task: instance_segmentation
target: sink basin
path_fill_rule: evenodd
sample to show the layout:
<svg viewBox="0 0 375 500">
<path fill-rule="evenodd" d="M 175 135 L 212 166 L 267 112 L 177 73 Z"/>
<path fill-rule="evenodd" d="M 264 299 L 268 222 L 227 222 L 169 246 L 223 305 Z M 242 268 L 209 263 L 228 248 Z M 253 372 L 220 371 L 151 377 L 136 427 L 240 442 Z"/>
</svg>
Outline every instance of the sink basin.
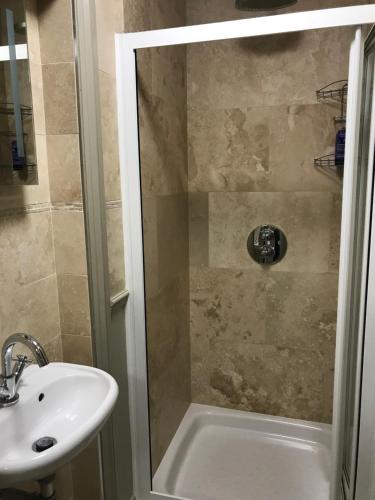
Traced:
<svg viewBox="0 0 375 500">
<path fill-rule="evenodd" d="M 18 391 L 20 396 L 18 403 L 13 406 L 0 409 L 0 426 L 2 430 L 0 440 L 0 488 L 13 486 L 22 481 L 42 479 L 55 472 L 60 466 L 69 461 L 89 444 L 98 433 L 113 409 L 118 393 L 117 383 L 110 375 L 96 368 L 65 363 L 51 363 L 41 368 L 32 365 L 25 369 Z M 32 448 L 35 441 L 46 436 L 54 438 L 57 442 L 52 447 L 38 452 Z"/>
</svg>

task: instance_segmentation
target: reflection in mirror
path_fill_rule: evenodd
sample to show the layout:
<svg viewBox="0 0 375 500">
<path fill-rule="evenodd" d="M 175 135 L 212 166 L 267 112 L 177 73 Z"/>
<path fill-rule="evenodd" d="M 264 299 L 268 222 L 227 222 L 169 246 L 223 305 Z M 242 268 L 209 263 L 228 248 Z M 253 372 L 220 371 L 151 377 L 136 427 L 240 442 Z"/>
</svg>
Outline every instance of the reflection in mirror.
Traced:
<svg viewBox="0 0 375 500">
<path fill-rule="evenodd" d="M 32 96 L 27 45 L 26 17 L 23 0 L 0 0 L 0 184 L 37 184 L 37 175 L 33 118 Z"/>
</svg>

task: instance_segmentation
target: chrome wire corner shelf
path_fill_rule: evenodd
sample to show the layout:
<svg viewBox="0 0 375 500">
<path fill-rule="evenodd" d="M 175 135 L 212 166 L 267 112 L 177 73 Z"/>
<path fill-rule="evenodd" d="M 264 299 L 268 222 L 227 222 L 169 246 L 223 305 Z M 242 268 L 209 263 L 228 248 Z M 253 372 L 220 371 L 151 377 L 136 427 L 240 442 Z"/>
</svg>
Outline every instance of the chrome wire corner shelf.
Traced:
<svg viewBox="0 0 375 500">
<path fill-rule="evenodd" d="M 345 124 L 346 120 L 346 103 L 348 91 L 348 80 L 338 80 L 327 85 L 316 91 L 317 102 L 332 101 L 340 103 L 340 114 L 334 117 L 333 120 L 335 125 Z M 323 155 L 314 159 L 314 166 L 318 168 L 337 172 L 341 178 L 343 168 L 343 162 L 337 162 L 335 153 Z"/>
<path fill-rule="evenodd" d="M 340 80 L 333 82 L 316 91 L 318 101 L 324 99 L 330 98 L 335 100 L 342 101 L 342 98 L 347 96 L 348 82 L 347 80 Z"/>
<path fill-rule="evenodd" d="M 314 166 L 319 167 L 324 167 L 335 168 L 336 166 L 335 159 L 335 155 L 333 152 L 332 154 L 328 154 L 314 159 Z"/>
<path fill-rule="evenodd" d="M 10 102 L 0 102 L 0 115 L 14 115 L 14 104 Z M 20 108 L 21 108 L 21 112 L 22 116 L 26 117 L 27 116 L 32 116 L 33 111 L 31 106 L 21 105 Z"/>
<path fill-rule="evenodd" d="M 340 103 L 340 115 L 334 117 L 334 123 L 342 123 L 346 121 L 345 109 L 346 107 L 346 101 L 348 89 L 348 80 L 339 80 L 334 82 L 333 82 L 316 91 L 317 101 L 320 102 L 327 100 L 335 101 Z"/>
<path fill-rule="evenodd" d="M 323 173 L 337 180 L 342 180 L 343 177 L 344 165 L 343 163 L 336 163 L 335 154 L 331 153 L 314 159 L 314 167 L 321 171 Z"/>
<path fill-rule="evenodd" d="M 343 168 L 343 163 L 337 163 L 335 158 L 335 154 L 331 152 L 331 154 L 324 155 L 320 157 L 314 159 L 314 166 L 322 168 L 327 167 L 332 169 Z"/>
<path fill-rule="evenodd" d="M 36 167 L 36 163 L 27 159 L 18 169 L 11 165 L 10 158 L 9 161 L 5 162 L 0 161 L 0 167 L 4 167 L 6 168 L 13 167 L 19 173 L 21 169 L 22 171 L 32 173 Z M 11 117 L 15 115 L 14 104 L 11 102 L 0 102 L 0 115 Z M 33 114 L 33 110 L 31 106 L 20 104 L 21 117 L 22 121 L 28 118 L 32 118 Z M 5 137 L 12 138 L 16 136 L 16 131 L 11 129 L 3 130 L 0 127 L 0 137 Z M 25 144 L 27 139 L 28 133 L 23 132 L 24 142 Z"/>
</svg>

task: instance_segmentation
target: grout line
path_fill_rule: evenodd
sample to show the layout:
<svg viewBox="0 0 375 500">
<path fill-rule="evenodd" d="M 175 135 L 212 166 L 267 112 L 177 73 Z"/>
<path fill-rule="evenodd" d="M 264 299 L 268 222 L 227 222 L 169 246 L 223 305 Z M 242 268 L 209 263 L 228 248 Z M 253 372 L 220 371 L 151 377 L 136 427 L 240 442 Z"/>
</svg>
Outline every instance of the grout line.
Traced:
<svg viewBox="0 0 375 500">
<path fill-rule="evenodd" d="M 61 338 L 66 336 L 68 337 L 88 339 L 91 340 L 91 334 L 79 334 L 67 333 L 61 332 Z"/>
<path fill-rule="evenodd" d="M 39 278 L 35 280 L 28 283 L 22 284 L 19 285 L 19 288 L 25 288 L 31 286 L 32 286 L 41 282 L 55 277 L 57 278 L 57 276 L 56 272 L 54 272 L 50 274 L 41 278 Z"/>
</svg>

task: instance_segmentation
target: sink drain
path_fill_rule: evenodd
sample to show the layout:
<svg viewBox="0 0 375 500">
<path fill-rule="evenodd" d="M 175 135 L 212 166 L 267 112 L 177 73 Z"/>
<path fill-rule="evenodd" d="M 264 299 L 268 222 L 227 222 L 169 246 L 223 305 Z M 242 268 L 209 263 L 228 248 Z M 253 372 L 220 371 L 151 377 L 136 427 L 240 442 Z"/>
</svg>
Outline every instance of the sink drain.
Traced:
<svg viewBox="0 0 375 500">
<path fill-rule="evenodd" d="M 49 436 L 45 436 L 36 440 L 32 445 L 32 447 L 33 451 L 37 452 L 41 452 L 46 450 L 50 448 L 55 445 L 58 441 L 54 438 Z"/>
</svg>

